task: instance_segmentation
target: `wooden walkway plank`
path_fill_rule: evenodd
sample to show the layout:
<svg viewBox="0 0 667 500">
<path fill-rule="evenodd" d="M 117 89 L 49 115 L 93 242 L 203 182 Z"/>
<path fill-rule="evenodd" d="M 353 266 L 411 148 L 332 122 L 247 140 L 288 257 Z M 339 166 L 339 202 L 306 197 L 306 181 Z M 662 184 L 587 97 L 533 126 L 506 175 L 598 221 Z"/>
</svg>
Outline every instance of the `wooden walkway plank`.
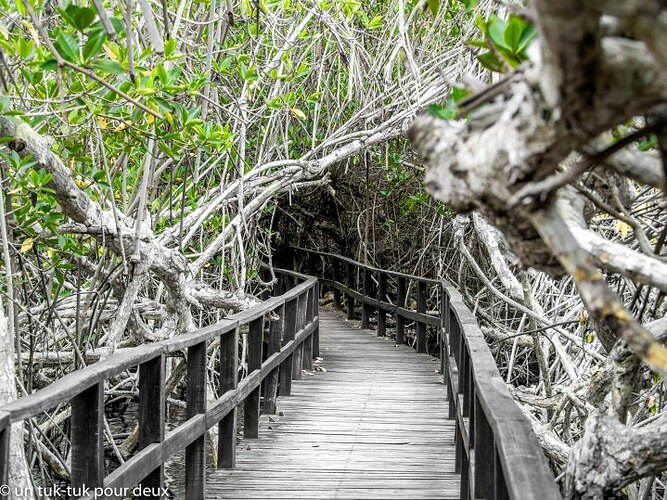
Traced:
<svg viewBox="0 0 667 500">
<path fill-rule="evenodd" d="M 396 346 L 389 339 L 377 337 L 374 331 L 357 329 L 354 322 L 345 321 L 343 313 L 320 311 L 320 353 L 324 360 L 319 364 L 325 371 L 316 371 L 293 383 L 290 397 L 280 397 L 277 402 L 277 414 L 260 417 L 259 439 L 243 440 L 238 444 L 237 469 L 212 471 L 207 482 L 207 498 L 216 500 L 253 498 L 290 499 L 308 498 L 391 499 L 453 499 L 459 497 L 460 477 L 455 472 L 454 422 L 447 419 L 448 410 L 445 391 L 437 371 L 439 362 L 404 345 Z"/>
</svg>

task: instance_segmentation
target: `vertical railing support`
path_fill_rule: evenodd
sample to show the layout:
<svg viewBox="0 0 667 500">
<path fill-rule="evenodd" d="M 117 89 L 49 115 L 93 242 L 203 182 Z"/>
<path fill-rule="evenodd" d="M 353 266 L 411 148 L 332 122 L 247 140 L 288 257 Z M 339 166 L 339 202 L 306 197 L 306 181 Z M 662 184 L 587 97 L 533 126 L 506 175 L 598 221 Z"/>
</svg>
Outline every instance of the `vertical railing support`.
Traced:
<svg viewBox="0 0 667 500">
<path fill-rule="evenodd" d="M 379 302 L 386 302 L 387 298 L 387 276 L 384 272 L 380 272 L 379 277 L 379 281 L 378 292 L 377 297 Z M 386 312 L 380 304 L 378 307 L 378 319 L 377 336 L 386 336 Z"/>
<path fill-rule="evenodd" d="M 474 410 L 474 432 L 471 434 L 474 447 L 474 492 L 475 498 L 494 498 L 494 484 L 493 484 L 495 473 L 494 469 L 495 465 L 495 452 L 493 432 L 489 424 L 483 409 L 477 397 L 475 397 Z"/>
<path fill-rule="evenodd" d="M 315 294 L 314 292 L 313 307 L 313 313 L 317 318 L 317 322 L 315 326 L 315 329 L 312 334 L 312 354 L 313 358 L 319 357 L 320 353 L 319 316 L 319 300 L 320 294 L 319 281 L 314 286 Z"/>
<path fill-rule="evenodd" d="M 264 315 L 250 322 L 248 334 L 248 375 L 261 368 L 262 360 L 262 348 L 264 324 Z M 260 395 L 260 385 L 247 396 L 244 405 L 244 438 L 257 438 L 259 433 Z"/>
<path fill-rule="evenodd" d="M 220 336 L 220 350 L 219 365 L 220 381 L 219 394 L 222 395 L 228 391 L 233 390 L 238 386 L 238 335 L 239 331 L 237 326 L 237 328 Z M 218 459 L 217 464 L 219 468 L 231 469 L 236 467 L 236 442 L 237 408 L 235 407 L 218 423 Z"/>
<path fill-rule="evenodd" d="M 418 321 L 416 325 L 416 333 L 417 337 L 416 342 L 416 349 L 418 353 L 426 353 L 427 348 L 426 341 L 426 324 L 422 322 Z M 426 312 L 426 283 L 418 280 L 417 293 L 417 312 L 423 314 Z"/>
<path fill-rule="evenodd" d="M 446 344 L 447 340 L 448 314 L 449 306 L 449 299 L 444 284 L 440 286 L 439 294 L 440 292 L 440 316 L 441 322 L 439 330 L 440 348 L 440 368 L 444 384 L 448 384 L 447 361 L 448 353 L 448 349 Z"/>
<path fill-rule="evenodd" d="M 207 369 L 206 358 L 207 349 L 206 342 L 201 342 L 188 348 L 187 359 L 187 369 L 188 381 L 186 391 L 186 415 L 189 419 L 206 412 Z M 205 451 L 205 435 L 202 435 L 186 447 L 185 481 L 186 495 L 186 500 L 204 500 L 206 496 L 205 491 L 205 464 L 206 460 Z"/>
<path fill-rule="evenodd" d="M 333 289 L 334 307 L 335 305 L 336 310 L 342 310 L 341 291 L 337 288 L 335 283 L 340 281 L 340 263 L 338 259 L 334 258 L 332 261 L 332 278 L 334 282 Z"/>
<path fill-rule="evenodd" d="M 90 387 L 71 399 L 71 454 L 72 458 L 71 471 L 71 483 L 73 488 L 88 487 L 92 489 L 103 486 L 104 473 L 103 425 L 104 419 L 104 383 L 100 382 Z"/>
<path fill-rule="evenodd" d="M 311 333 L 304 341 L 303 363 L 304 369 L 311 371 L 313 367 L 313 337 Z M 307 293 L 307 297 L 306 316 L 304 326 L 310 323 L 314 317 L 315 297 L 315 289 L 313 286 Z"/>
<path fill-rule="evenodd" d="M 463 402 L 462 407 L 462 412 L 463 416 L 469 416 L 470 404 L 468 399 L 469 381 L 469 358 L 465 341 L 462 341 L 460 347 L 460 354 L 457 361 L 458 371 L 458 394 L 462 395 Z"/>
<path fill-rule="evenodd" d="M 451 305 L 448 314 L 449 322 L 448 320 L 449 342 L 448 346 L 449 352 L 449 356 L 447 362 L 449 367 L 452 358 L 458 362 L 458 353 L 461 340 L 460 338 L 461 332 L 459 324 L 456 316 L 452 314 Z M 447 384 L 447 392 L 449 404 L 449 419 L 453 419 L 456 418 L 456 399 L 458 396 L 458 387 L 454 388 L 452 384 Z M 456 368 L 458 371 L 458 364 Z"/>
<path fill-rule="evenodd" d="M 294 352 L 294 357 L 292 375 L 292 380 L 302 380 L 302 372 L 304 364 L 303 360 L 304 358 L 304 342 L 298 345 Z M 298 302 L 297 325 L 297 332 L 301 331 L 305 326 L 306 324 L 308 293 L 304 292 L 299 297 Z"/>
<path fill-rule="evenodd" d="M 264 382 L 264 406 L 263 411 L 267 414 L 275 414 L 276 410 L 276 401 L 278 382 L 279 368 L 274 368 L 267 376 Z M 276 311 L 279 317 L 276 321 L 271 322 L 269 330 L 270 332 L 268 350 L 268 357 L 280 351 L 284 322 L 285 306 L 281 305 Z"/>
<path fill-rule="evenodd" d="M 370 317 L 372 311 L 372 307 L 366 301 L 367 298 L 371 298 L 371 278 L 372 274 L 369 268 L 365 266 L 363 268 L 362 279 L 363 295 L 364 299 L 362 307 L 361 329 L 369 329 Z"/>
<path fill-rule="evenodd" d="M 139 434 L 138 449 L 141 450 L 153 443 L 164 441 L 165 429 L 165 358 L 163 354 L 141 364 L 139 368 Z M 164 466 L 162 465 L 149 473 L 141 482 L 142 490 L 156 491 L 164 486 Z M 146 495 L 141 498 L 154 498 L 154 495 Z"/>
<path fill-rule="evenodd" d="M 349 289 L 354 290 L 355 288 L 355 269 L 353 264 L 348 262 L 347 265 L 347 285 Z M 354 311 L 355 307 L 354 298 L 349 294 L 346 295 L 347 309 L 347 320 L 354 320 Z"/>
<path fill-rule="evenodd" d="M 283 346 L 294 339 L 297 329 L 298 303 L 298 298 L 295 298 L 285 303 L 285 320 L 283 340 Z M 294 359 L 293 354 L 290 354 L 281 365 L 280 371 L 279 396 L 287 396 L 291 395 L 292 378 Z"/>
<path fill-rule="evenodd" d="M 397 299 L 396 304 L 397 308 L 405 308 L 406 300 L 406 277 L 399 277 L 397 284 Z M 404 334 L 405 324 L 405 320 L 397 311 L 395 316 L 396 326 L 396 338 L 395 340 L 396 344 L 402 345 L 405 340 Z"/>
</svg>

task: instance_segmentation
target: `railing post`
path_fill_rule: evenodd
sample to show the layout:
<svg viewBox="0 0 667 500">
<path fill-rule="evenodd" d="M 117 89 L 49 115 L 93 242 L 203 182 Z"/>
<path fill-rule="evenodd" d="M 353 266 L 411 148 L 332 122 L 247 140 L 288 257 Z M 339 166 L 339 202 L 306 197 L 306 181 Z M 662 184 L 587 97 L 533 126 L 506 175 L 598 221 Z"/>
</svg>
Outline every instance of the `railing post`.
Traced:
<svg viewBox="0 0 667 500">
<path fill-rule="evenodd" d="M 248 336 L 248 375 L 261 368 L 262 360 L 262 348 L 264 324 L 264 315 L 250 322 Z M 260 397 L 260 383 L 247 397 L 244 404 L 244 438 L 257 438 L 259 431 Z"/>
<path fill-rule="evenodd" d="M 285 303 L 285 321 L 283 341 L 283 346 L 294 339 L 297 328 L 298 302 L 298 298 L 295 298 Z M 287 396 L 291 395 L 292 376 L 293 371 L 294 357 L 291 353 L 281 365 L 280 369 L 279 396 Z"/>
<path fill-rule="evenodd" d="M 9 485 L 9 472 L 10 450 L 11 428 L 10 419 L 10 415 L 4 412 L 0 412 L 0 485 Z M 0 495 L 0 500 L 9 500 L 10 496 L 9 492 L 3 492 Z"/>
<path fill-rule="evenodd" d="M 278 384 L 278 376 L 279 368 L 274 368 L 267 376 L 264 382 L 264 406 L 263 411 L 267 414 L 275 414 L 276 410 L 276 400 Z M 284 304 L 277 309 L 279 318 L 275 321 L 271 322 L 270 327 L 270 331 L 268 351 L 268 357 L 281 350 L 281 340 L 284 324 L 285 306 Z"/>
<path fill-rule="evenodd" d="M 460 338 L 461 342 L 459 349 L 460 352 L 457 363 L 458 369 L 458 394 L 463 395 L 463 401 L 462 412 L 463 416 L 468 416 L 470 408 L 468 397 L 469 371 L 469 358 L 466 345 L 464 340 Z"/>
<path fill-rule="evenodd" d="M 418 321 L 416 325 L 416 332 L 417 336 L 416 343 L 416 349 L 418 353 L 426 353 L 427 348 L 426 343 L 426 324 L 420 321 Z M 426 312 L 426 283 L 418 280 L 417 293 L 417 312 L 423 314 Z"/>
<path fill-rule="evenodd" d="M 164 441 L 165 429 L 165 359 L 164 354 L 158 356 L 141 364 L 139 368 L 139 436 L 138 449 L 141 450 L 153 443 Z M 142 490 L 156 491 L 164 486 L 164 466 L 162 465 L 148 474 L 141 482 Z M 145 495 L 141 498 L 154 498 L 154 495 Z"/>
<path fill-rule="evenodd" d="M 458 352 L 459 350 L 461 330 L 456 316 L 451 313 L 451 305 L 448 313 L 449 349 L 449 355 L 458 361 Z M 458 387 L 453 387 L 453 379 L 447 386 L 447 392 L 449 404 L 449 419 L 456 418 L 456 407 L 458 404 Z M 448 356 L 448 367 L 451 360 Z M 456 369 L 458 370 L 459 366 L 458 363 Z"/>
<path fill-rule="evenodd" d="M 362 308 L 361 329 L 368 329 L 369 327 L 370 317 L 372 309 L 370 305 L 366 301 L 366 299 L 371 297 L 371 277 L 372 275 L 370 270 L 367 266 L 363 267 L 362 281 L 363 293 L 364 300 L 362 304 Z"/>
<path fill-rule="evenodd" d="M 347 262 L 347 285 L 350 290 L 355 290 L 355 273 L 354 264 Z M 355 306 L 353 297 L 349 294 L 346 295 L 347 309 L 347 320 L 354 320 L 354 310 Z"/>
<path fill-rule="evenodd" d="M 222 395 L 226 392 L 235 389 L 238 384 L 238 337 L 239 329 L 237 328 L 220 336 L 220 348 L 219 365 L 220 381 L 219 394 Z M 236 465 L 236 442 L 237 408 L 235 407 L 218 423 L 218 468 L 233 469 Z"/>
<path fill-rule="evenodd" d="M 333 289 L 334 307 L 335 305 L 336 310 L 342 310 L 341 291 L 337 288 L 335 283 L 339 281 L 340 267 L 340 261 L 336 258 L 332 258 L 332 277 L 334 282 Z"/>
<path fill-rule="evenodd" d="M 319 357 L 320 353 L 320 342 L 319 319 L 319 297 L 320 291 L 319 282 L 316 282 L 314 286 L 315 291 L 314 296 L 313 303 L 313 313 L 317 318 L 317 322 L 314 330 L 312 334 L 313 343 L 312 348 L 312 354 L 313 358 Z"/>
<path fill-rule="evenodd" d="M 397 299 L 396 304 L 397 308 L 405 308 L 406 300 L 406 278 L 402 276 L 398 278 L 397 289 Z M 405 342 L 404 336 L 405 320 L 397 310 L 395 317 L 396 325 L 396 336 L 395 343 L 401 345 Z"/>
<path fill-rule="evenodd" d="M 71 483 L 73 488 L 88 487 L 92 489 L 103 486 L 104 474 L 103 428 L 104 416 L 104 382 L 91 386 L 72 398 L 71 403 L 71 454 L 72 458 L 71 471 Z"/>
<path fill-rule="evenodd" d="M 470 482 L 470 465 L 469 458 L 466 453 L 465 449 L 463 445 L 461 445 L 461 459 L 462 461 L 460 474 L 460 500 L 467 500 L 471 499 Z"/>
<path fill-rule="evenodd" d="M 294 359 L 292 369 L 292 380 L 301 380 L 302 376 L 304 353 L 304 344 L 302 341 L 296 348 L 294 352 Z M 300 295 L 298 299 L 297 327 L 296 332 L 300 332 L 306 325 L 307 304 L 308 298 L 308 293 L 306 292 Z"/>
<path fill-rule="evenodd" d="M 474 444 L 474 461 L 475 465 L 474 474 L 474 492 L 475 498 L 486 498 L 490 499 L 494 498 L 494 484 L 493 484 L 495 473 L 495 450 L 493 433 L 482 407 L 477 396 L 475 397 L 474 410 L 474 430 L 471 434 L 471 440 Z"/>
<path fill-rule="evenodd" d="M 439 330 L 440 348 L 440 368 L 444 384 L 448 384 L 447 362 L 446 358 L 448 355 L 448 349 L 446 345 L 447 337 L 447 331 L 446 331 L 448 323 L 447 321 L 448 317 L 447 312 L 449 308 L 449 301 L 447 292 L 443 282 L 440 287 L 439 293 L 441 298 L 440 303 L 440 316 L 441 322 Z"/>
<path fill-rule="evenodd" d="M 315 276 L 317 273 L 316 259 L 319 257 L 314 253 L 312 252 L 308 252 L 308 266 L 309 270 L 308 274 L 312 275 L 310 276 Z"/>
<path fill-rule="evenodd" d="M 380 272 L 379 277 L 379 281 L 378 292 L 377 297 L 379 302 L 386 302 L 387 298 L 387 276 L 384 272 Z M 377 336 L 386 336 L 386 311 L 383 309 L 381 303 L 378 307 L 378 321 Z"/>
<path fill-rule="evenodd" d="M 304 341 L 303 364 L 305 370 L 312 370 L 313 364 L 313 338 L 312 333 Z M 307 294 L 306 318 L 305 321 L 304 326 L 310 323 L 314 316 L 314 310 L 315 288 L 311 287 Z"/>
<path fill-rule="evenodd" d="M 206 342 L 201 342 L 188 348 L 187 359 L 187 371 L 188 377 L 186 391 L 186 415 L 189 420 L 199 414 L 206 413 L 206 393 L 207 365 L 206 361 L 207 347 Z M 205 453 L 205 435 L 202 435 L 186 447 L 185 481 L 186 495 L 186 500 L 205 500 L 205 489 L 205 467 L 206 458 Z"/>
</svg>

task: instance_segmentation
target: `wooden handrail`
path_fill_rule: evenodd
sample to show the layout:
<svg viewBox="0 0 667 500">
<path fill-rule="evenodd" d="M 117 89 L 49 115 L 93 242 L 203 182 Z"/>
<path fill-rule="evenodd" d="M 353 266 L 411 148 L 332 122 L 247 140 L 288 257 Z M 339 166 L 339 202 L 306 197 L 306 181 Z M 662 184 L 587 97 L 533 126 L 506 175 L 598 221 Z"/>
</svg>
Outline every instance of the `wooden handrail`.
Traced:
<svg viewBox="0 0 667 500">
<path fill-rule="evenodd" d="M 89 488 L 89 493 L 76 498 L 103 498 L 105 488 L 131 492 L 136 485 L 155 491 L 164 486 L 164 462 L 185 447 L 186 499 L 191 500 L 205 499 L 205 433 L 214 425 L 219 425 L 218 467 L 234 468 L 236 448 L 236 408 L 244 401 L 244 433 L 247 438 L 257 437 L 261 390 L 265 379 L 275 381 L 264 385 L 264 390 L 278 391 L 278 372 L 281 380 L 280 395 L 289 395 L 292 377 L 311 365 L 319 345 L 318 279 L 291 271 L 277 270 L 283 281 L 299 282 L 282 294 L 268 299 L 254 307 L 235 314 L 211 326 L 163 341 L 124 350 L 104 360 L 68 374 L 41 390 L 0 407 L 0 484 L 8 484 L 10 424 L 34 417 L 62 404 L 72 404 L 70 443 L 72 447 L 71 486 Z M 139 450 L 113 472 L 105 476 L 103 431 L 104 401 L 104 382 L 109 379 L 135 367 L 139 373 Z M 187 421 L 165 434 L 165 358 L 167 354 L 187 349 Z M 220 337 L 220 396 L 207 407 L 207 343 Z M 249 374 L 239 382 L 237 378 L 238 335 L 240 327 L 248 325 Z M 263 332 L 266 324 L 273 315 L 279 316 L 280 330 L 273 326 L 274 346 L 266 360 L 262 359 Z M 273 400 L 277 394 L 265 395 L 265 399 Z M 139 497 L 153 498 L 150 493 Z"/>
<path fill-rule="evenodd" d="M 561 498 L 555 479 L 529 421 L 510 394 L 474 316 L 452 284 L 445 280 L 436 280 L 375 268 L 335 254 L 299 248 L 287 249 L 306 258 L 296 260 L 310 263 L 307 273 L 321 277 L 319 282 L 332 288 L 336 305 L 342 307 L 340 294 L 346 297 L 348 318 L 353 319 L 355 301 L 362 305 L 362 321 L 367 325 L 373 309 L 381 313 L 378 319 L 378 334 L 385 328 L 382 313 L 391 313 L 396 317 L 396 342 L 404 342 L 406 322 L 415 322 L 415 347 L 422 352 L 426 349 L 426 330 L 428 326 L 437 327 L 443 380 L 447 387 L 449 418 L 455 420 L 456 469 L 461 475 L 461 498 L 557 500 Z M 438 316 L 425 313 L 429 290 L 438 297 Z M 406 293 L 411 282 L 416 293 L 416 310 L 406 308 Z M 377 296 L 372 294 L 369 284 L 373 276 L 379 285 Z M 393 290 L 389 278 L 396 280 Z"/>
</svg>

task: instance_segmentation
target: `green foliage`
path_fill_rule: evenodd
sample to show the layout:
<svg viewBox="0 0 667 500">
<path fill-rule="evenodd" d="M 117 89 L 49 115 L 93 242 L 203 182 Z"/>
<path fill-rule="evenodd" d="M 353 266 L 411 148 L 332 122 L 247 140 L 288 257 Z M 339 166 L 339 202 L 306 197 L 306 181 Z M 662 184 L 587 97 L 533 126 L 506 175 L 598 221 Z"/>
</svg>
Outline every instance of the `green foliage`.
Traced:
<svg viewBox="0 0 667 500">
<path fill-rule="evenodd" d="M 263 0 L 259 28 L 255 1 L 232 2 L 236 22 L 222 42 L 217 23 L 208 23 L 209 0 L 196 1 L 185 10 L 177 32 L 163 36 L 164 54 L 156 54 L 144 28 L 145 21 L 139 8 L 130 12 L 131 54 L 128 49 L 123 2 L 102 1 L 114 34 L 108 35 L 91 0 L 64 0 L 50 4 L 31 2 L 43 29 L 37 29 L 21 1 L 0 0 L 3 13 L 15 20 L 9 27 L 0 27 L 0 48 L 12 71 L 7 96 L 0 96 L 0 114 L 19 116 L 45 136 L 54 138 L 52 149 L 63 161 L 78 186 L 94 201 L 107 209 L 114 205 L 124 214 L 134 216 L 136 193 L 142 179 L 149 142 L 153 141 L 156 173 L 148 203 L 156 233 L 177 226 L 181 217 L 200 207 L 205 196 L 223 189 L 240 174 L 273 159 L 296 159 L 315 149 L 318 155 L 327 154 L 329 146 L 317 150 L 339 126 L 352 122 L 364 111 L 366 92 L 382 106 L 383 99 L 370 76 L 358 72 L 376 57 L 389 57 L 385 40 L 396 39 L 397 2 L 362 2 L 358 0 L 320 0 L 311 6 L 291 0 Z M 21 160 L 0 146 L 7 169 L 6 187 L 18 228 L 15 236 L 18 247 L 50 262 L 56 282 L 65 279 L 73 257 L 85 255 L 95 263 L 99 255 L 96 239 L 61 231 L 67 222 L 49 187 L 49 177 L 29 159 Z M 439 210 L 427 195 L 420 179 L 402 165 L 405 154 L 391 151 L 383 190 L 398 213 L 385 218 L 399 225 L 412 216 Z M 411 37 L 439 22 L 472 18 L 475 0 L 428 1 L 429 23 L 414 15 L 406 34 Z M 182 248 L 187 255 L 196 255 L 230 223 L 230 213 L 209 215 L 199 234 Z M 238 270 L 229 258 L 211 262 L 228 283 L 236 283 Z M 389 63 L 391 79 L 407 75 L 404 51 Z M 239 136 L 241 95 L 247 112 L 243 142 Z M 357 51 L 353 62 L 347 37 L 364 39 Z M 317 12 L 289 42 L 292 31 L 313 9 Z M 152 3 L 159 31 L 165 30 L 159 4 Z M 169 12 L 178 12 L 181 0 L 166 0 Z M 458 90 L 442 106 L 451 115 Z M 434 47 L 447 47 L 448 39 L 433 36 Z M 215 36 L 209 70 L 207 53 L 210 36 Z M 422 4 L 409 0 L 404 5 L 407 13 Z M 366 126 L 357 122 L 345 135 Z M 395 93 L 383 104 L 391 108 Z M 281 174 L 278 169 L 265 172 L 268 176 Z M 73 64 L 58 67 L 60 58 Z M 329 29 L 323 19 L 338 29 Z"/>
<path fill-rule="evenodd" d="M 455 119 L 457 116 L 457 103 L 469 95 L 470 95 L 470 92 L 464 89 L 454 87 L 443 105 L 432 104 L 428 108 L 428 112 L 439 119 L 448 120 Z"/>
<path fill-rule="evenodd" d="M 483 39 L 477 40 L 469 40 L 467 44 L 471 47 L 489 49 L 477 56 L 480 63 L 489 70 L 495 72 L 504 72 L 508 68 L 516 68 L 528 58 L 527 49 L 538 33 L 535 26 L 519 16 L 511 15 L 505 20 L 492 13 L 488 20 L 478 18 L 476 24 L 483 35 Z"/>
</svg>

